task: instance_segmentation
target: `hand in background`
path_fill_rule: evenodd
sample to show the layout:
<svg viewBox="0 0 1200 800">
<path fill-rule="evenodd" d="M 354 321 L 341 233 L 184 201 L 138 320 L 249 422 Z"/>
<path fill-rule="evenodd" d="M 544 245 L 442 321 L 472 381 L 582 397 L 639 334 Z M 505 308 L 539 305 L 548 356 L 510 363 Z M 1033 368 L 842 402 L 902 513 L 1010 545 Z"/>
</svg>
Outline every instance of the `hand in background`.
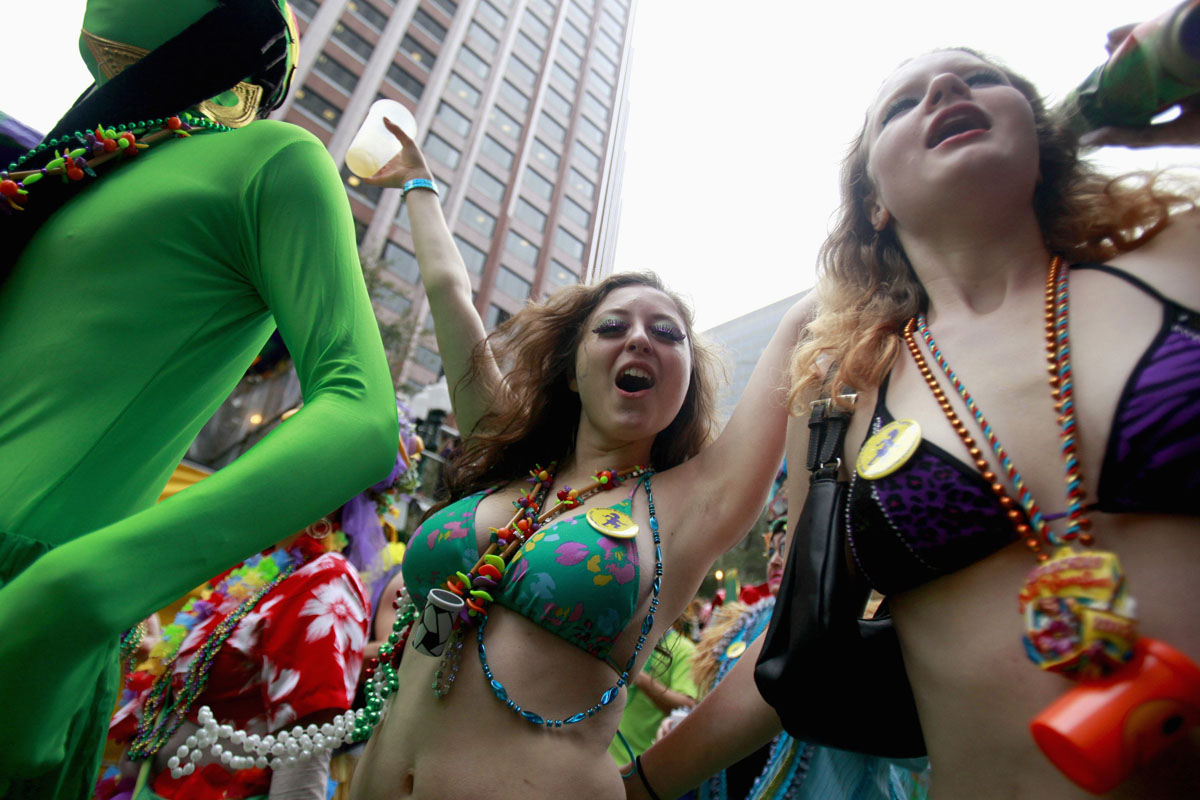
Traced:
<svg viewBox="0 0 1200 800">
<path fill-rule="evenodd" d="M 1104 146 L 1121 146 L 1135 148 L 1161 146 L 1184 146 L 1200 144 L 1200 94 L 1178 104 L 1182 113 L 1176 118 L 1166 123 L 1136 127 L 1107 126 L 1092 130 L 1080 137 L 1080 144 L 1085 147 Z M 1111 56 L 1137 25 L 1128 24 L 1109 31 L 1106 45 L 1107 51 Z"/>
<path fill-rule="evenodd" d="M 387 188 L 401 188 L 406 181 L 416 179 L 432 179 L 432 174 L 419 147 L 409 136 L 389 119 L 385 117 L 383 121 L 388 130 L 401 142 L 403 149 L 375 174 L 362 180 L 366 183 Z"/>
</svg>

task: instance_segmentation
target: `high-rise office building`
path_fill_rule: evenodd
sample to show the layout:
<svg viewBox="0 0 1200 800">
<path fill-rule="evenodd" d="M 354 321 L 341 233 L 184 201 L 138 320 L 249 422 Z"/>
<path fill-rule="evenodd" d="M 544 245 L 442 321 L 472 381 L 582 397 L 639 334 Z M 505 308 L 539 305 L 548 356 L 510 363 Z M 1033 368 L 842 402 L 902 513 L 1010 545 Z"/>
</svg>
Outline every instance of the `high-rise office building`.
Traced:
<svg viewBox="0 0 1200 800">
<path fill-rule="evenodd" d="M 634 0 L 291 0 L 301 31 L 301 57 L 292 94 L 274 116 L 305 127 L 324 141 L 341 169 L 351 203 L 364 262 L 379 268 L 371 287 L 377 313 L 383 324 L 412 334 L 396 337 L 405 356 L 392 362 L 399 385 L 411 390 L 437 379 L 441 366 L 419 278 L 407 216 L 398 190 L 381 190 L 361 182 L 344 167 L 344 155 L 370 105 L 379 98 L 397 99 L 415 112 L 421 144 L 440 187 L 445 215 L 471 275 L 477 307 L 489 329 L 518 310 L 530 298 L 540 299 L 557 287 L 594 279 L 610 273 L 617 234 L 627 100 L 630 31 Z"/>
</svg>

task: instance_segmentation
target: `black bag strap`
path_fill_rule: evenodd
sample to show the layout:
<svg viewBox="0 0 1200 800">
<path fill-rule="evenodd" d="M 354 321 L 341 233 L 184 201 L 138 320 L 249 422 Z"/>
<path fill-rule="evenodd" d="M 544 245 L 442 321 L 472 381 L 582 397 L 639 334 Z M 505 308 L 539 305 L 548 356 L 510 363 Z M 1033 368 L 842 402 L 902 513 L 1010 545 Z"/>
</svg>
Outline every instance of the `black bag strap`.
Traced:
<svg viewBox="0 0 1200 800">
<path fill-rule="evenodd" d="M 810 431 L 807 461 L 807 468 L 811 474 L 810 480 L 836 478 L 841 466 L 841 454 L 857 394 L 841 394 L 837 399 L 846 405 L 836 405 L 830 396 L 812 402 L 808 426 Z"/>
</svg>

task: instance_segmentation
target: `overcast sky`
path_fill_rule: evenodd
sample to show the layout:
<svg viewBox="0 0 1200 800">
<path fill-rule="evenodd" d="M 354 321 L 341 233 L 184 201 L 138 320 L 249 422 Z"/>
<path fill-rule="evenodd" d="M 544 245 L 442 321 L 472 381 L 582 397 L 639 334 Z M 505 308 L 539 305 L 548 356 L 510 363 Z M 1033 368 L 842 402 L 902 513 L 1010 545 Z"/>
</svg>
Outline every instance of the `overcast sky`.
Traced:
<svg viewBox="0 0 1200 800">
<path fill-rule="evenodd" d="M 1158 0 L 1013 0 L 988 4 L 963 0 L 869 0 L 820 3 L 789 0 L 638 0 L 634 25 L 626 167 L 617 269 L 652 268 L 694 301 L 702 330 L 812 286 L 815 255 L 836 202 L 836 168 L 878 85 L 901 60 L 937 47 L 967 45 L 998 56 L 1034 81 L 1051 99 L 1060 98 L 1105 58 L 1105 34 L 1111 28 L 1158 13 L 1172 4 Z M 76 52 L 77 23 L 82 17 L 83 0 L 4 1 L 7 76 L 0 94 L 2 110 L 42 130 L 48 129 L 90 80 Z M 1195 151 L 1153 151 L 1105 157 L 1117 169 L 1196 162 Z"/>
</svg>

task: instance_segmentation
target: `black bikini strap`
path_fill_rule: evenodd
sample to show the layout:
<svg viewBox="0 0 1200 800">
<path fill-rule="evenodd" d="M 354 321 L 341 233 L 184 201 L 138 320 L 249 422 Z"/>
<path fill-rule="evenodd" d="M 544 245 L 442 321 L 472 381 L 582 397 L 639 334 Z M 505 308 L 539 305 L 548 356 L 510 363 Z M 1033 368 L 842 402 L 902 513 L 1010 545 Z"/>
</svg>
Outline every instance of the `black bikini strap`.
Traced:
<svg viewBox="0 0 1200 800">
<path fill-rule="evenodd" d="M 1106 264 L 1090 263 L 1071 265 L 1070 270 L 1093 270 L 1109 274 L 1134 286 L 1165 305 L 1177 305 L 1174 301 L 1162 295 L 1159 291 L 1136 276 L 1126 271 Z"/>
</svg>

